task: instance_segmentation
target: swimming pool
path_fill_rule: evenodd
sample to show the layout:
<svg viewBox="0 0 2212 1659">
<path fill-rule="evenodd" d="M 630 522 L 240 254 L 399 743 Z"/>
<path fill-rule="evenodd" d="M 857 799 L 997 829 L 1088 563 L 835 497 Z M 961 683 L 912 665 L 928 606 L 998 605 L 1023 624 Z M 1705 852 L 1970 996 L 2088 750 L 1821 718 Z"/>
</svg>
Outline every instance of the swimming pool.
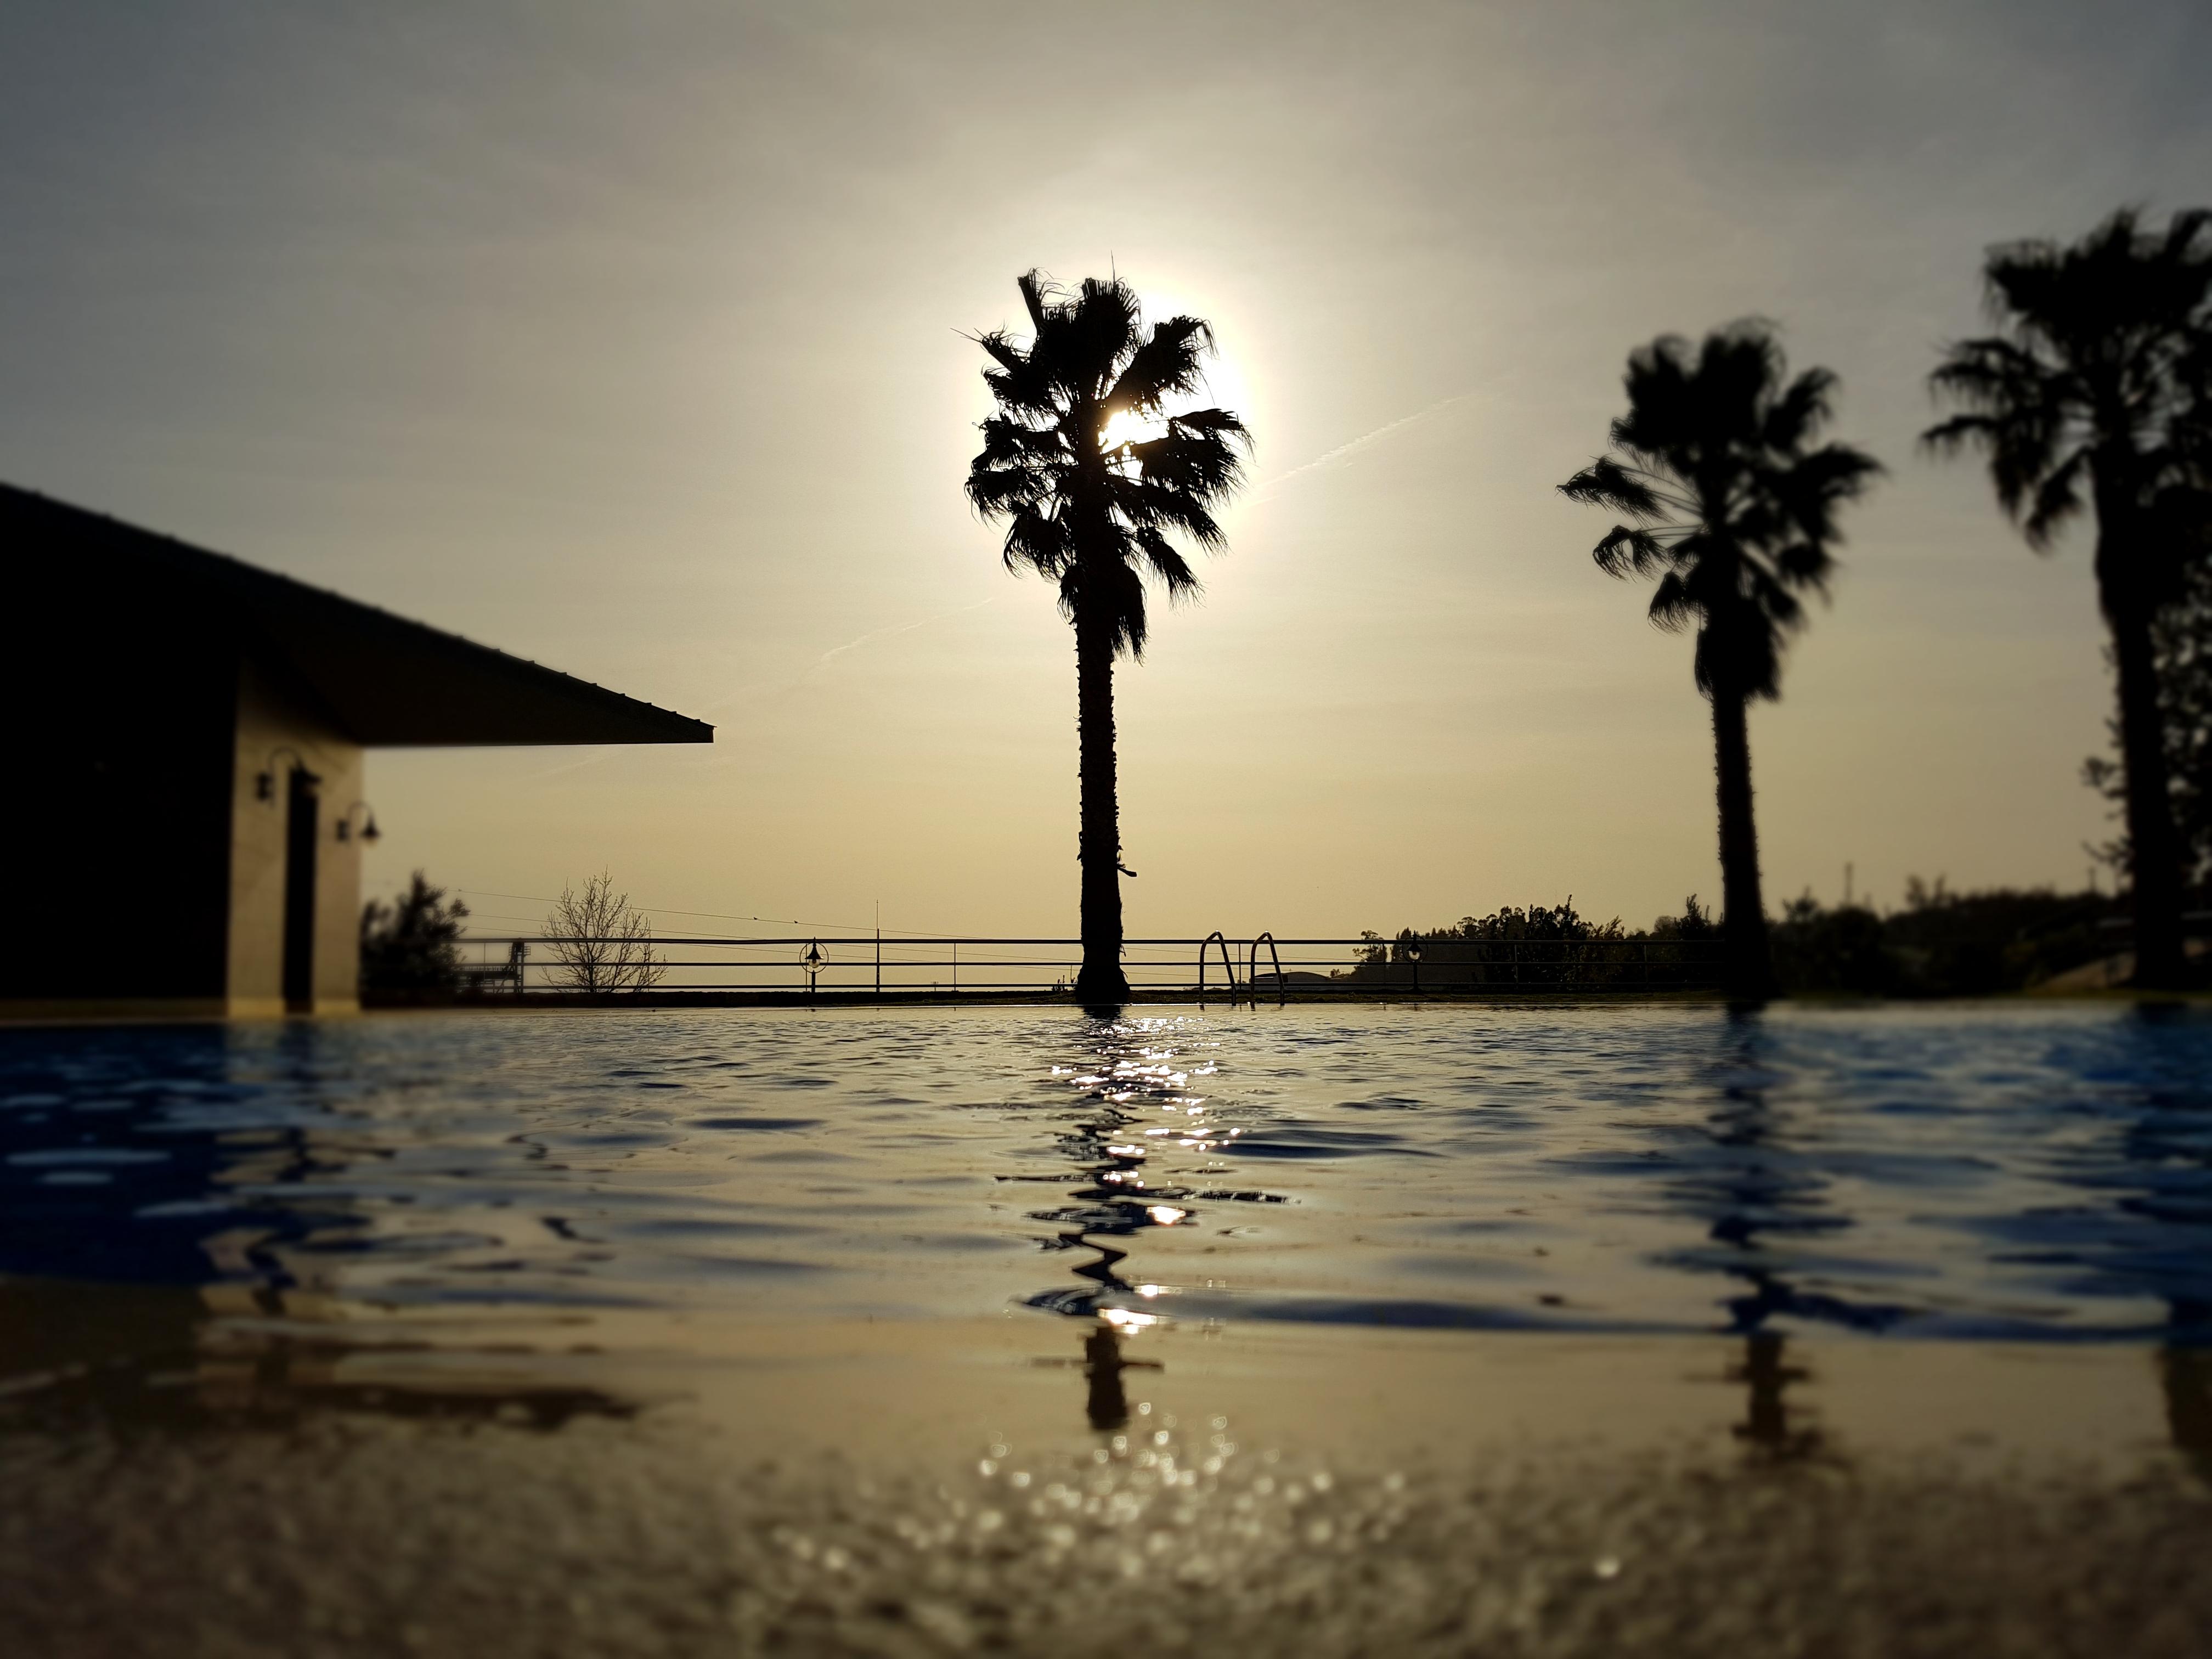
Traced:
<svg viewBox="0 0 2212 1659">
<path fill-rule="evenodd" d="M 1637 1333 L 1850 1330 L 1897 1338 L 2212 1340 L 2212 1020 L 2203 1010 L 2014 1004 L 1861 1009 L 1392 1007 L 1146 1012 L 1109 1024 L 1059 1010 L 441 1013 L 266 1025 L 18 1030 L 0 1033 L 0 1276 L 234 1291 L 253 1306 L 378 1310 L 490 1329 L 520 1316 L 663 1319 L 672 1343 L 689 1318 L 958 1317 L 1021 1308 L 1120 1323 L 1245 1322 Z"/>
</svg>

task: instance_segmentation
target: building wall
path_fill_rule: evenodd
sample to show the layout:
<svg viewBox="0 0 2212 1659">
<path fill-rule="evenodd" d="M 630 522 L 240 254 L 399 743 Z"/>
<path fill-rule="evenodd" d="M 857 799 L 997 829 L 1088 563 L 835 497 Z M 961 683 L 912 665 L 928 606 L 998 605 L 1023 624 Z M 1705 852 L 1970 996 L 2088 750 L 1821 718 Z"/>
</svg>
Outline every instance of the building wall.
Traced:
<svg viewBox="0 0 2212 1659">
<path fill-rule="evenodd" d="M 235 654 L 227 638 L 195 626 L 173 594 L 103 586 L 82 563 L 22 556 L 9 564 L 8 640 L 0 652 L 0 698 L 10 712 L 0 799 L 0 865 L 9 884 L 10 939 L 0 952 L 0 1018 L 161 1013 L 220 1014 L 223 1010 Z"/>
<path fill-rule="evenodd" d="M 226 1012 L 234 1015 L 276 1015 L 285 1012 L 283 978 L 289 777 L 299 764 L 319 776 L 313 986 L 316 1013 L 352 1012 L 358 1008 L 361 817 L 355 811 L 353 836 L 339 841 L 337 825 L 363 794 L 363 753 L 317 711 L 310 696 L 265 665 L 248 659 L 240 665 L 230 797 L 231 838 Z M 258 782 L 265 772 L 272 777 L 271 799 L 261 799 Z"/>
</svg>

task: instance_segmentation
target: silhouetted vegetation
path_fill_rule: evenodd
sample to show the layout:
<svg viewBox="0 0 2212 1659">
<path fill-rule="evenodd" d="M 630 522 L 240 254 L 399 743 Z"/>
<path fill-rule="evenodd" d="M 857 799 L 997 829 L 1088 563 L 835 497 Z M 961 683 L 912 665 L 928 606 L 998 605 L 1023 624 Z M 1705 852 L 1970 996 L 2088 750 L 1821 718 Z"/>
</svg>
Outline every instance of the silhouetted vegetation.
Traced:
<svg viewBox="0 0 2212 1659">
<path fill-rule="evenodd" d="M 1352 969 L 1340 977 L 1352 986 L 1430 990 L 1709 989 L 1716 985 L 1719 929 L 1693 895 L 1686 900 L 1682 916 L 1659 918 L 1650 930 L 1626 931 L 1618 918 L 1600 923 L 1576 913 L 1571 897 L 1558 907 L 1503 908 L 1487 917 L 1463 917 L 1456 926 L 1425 931 L 1405 928 L 1389 939 L 1376 933 Z"/>
<path fill-rule="evenodd" d="M 1249 434 L 1237 416 L 1218 408 L 1167 415 L 1165 399 L 1197 392 L 1212 334 L 1204 320 L 1181 315 L 1145 330 L 1135 292 L 1119 280 L 1087 279 L 1071 295 L 1033 270 L 1018 282 L 1035 333 L 1025 349 L 1000 329 L 977 337 L 995 364 L 983 374 L 1000 412 L 982 422 L 985 446 L 971 464 L 965 493 L 987 520 L 1009 520 L 1002 556 L 1009 570 L 1030 569 L 1057 582 L 1061 609 L 1076 632 L 1079 689 L 1082 966 L 1076 982 L 1078 998 L 1094 1006 L 1126 1000 L 1119 876 L 1125 873 L 1119 836 L 1112 672 L 1117 656 L 1140 658 L 1148 631 L 1145 580 L 1157 580 L 1173 599 L 1195 596 L 1200 582 L 1169 536 L 1178 533 L 1209 553 L 1226 545 L 1212 511 L 1240 483 Z M 1150 434 L 1138 439 L 1109 431 L 1119 416 L 1147 422 Z"/>
<path fill-rule="evenodd" d="M 361 921 L 361 983 L 364 994 L 449 994 L 462 984 L 463 969 L 459 941 L 469 909 L 459 898 L 447 901 L 446 890 L 428 884 L 422 871 L 414 872 L 408 889 L 388 904 L 372 899 L 364 905 Z"/>
<path fill-rule="evenodd" d="M 2031 988 L 2068 971 L 2111 957 L 2121 949 L 2125 935 L 2108 924 L 2125 919 L 2124 902 L 2093 892 L 2064 895 L 2048 890 L 1996 889 L 1966 894 L 1951 893 L 1941 878 L 1931 884 L 1915 878 L 1908 884 L 1905 906 L 1884 915 L 1859 905 L 1824 908 L 1808 896 L 1790 904 L 1774 930 L 1777 974 L 1790 991 L 1916 997 L 1981 995 Z"/>
<path fill-rule="evenodd" d="M 1838 443 L 1809 447 L 1828 420 L 1834 376 L 1816 368 L 1788 382 L 1783 352 L 1764 325 L 1745 321 L 1710 335 L 1698 349 L 1679 337 L 1664 337 L 1632 354 L 1626 380 L 1630 410 L 1611 427 L 1612 451 L 1559 487 L 1571 499 L 1625 514 L 1593 551 L 1607 574 L 1659 576 L 1648 615 L 1669 631 L 1695 625 L 1694 676 L 1712 708 L 1729 986 L 1737 997 L 1763 997 L 1773 985 L 1758 856 L 1746 714 L 1749 701 L 1778 698 L 1782 646 L 1805 619 L 1799 592 L 1826 592 L 1838 507 L 1860 494 L 1881 469 L 1871 457 Z"/>
<path fill-rule="evenodd" d="M 591 995 L 650 990 L 665 972 L 651 944 L 651 928 L 645 916 L 630 904 L 626 893 L 615 893 L 608 872 L 588 878 L 581 893 L 566 886 L 544 925 L 554 964 L 548 977 L 556 988 Z"/>
<path fill-rule="evenodd" d="M 1882 917 L 1884 944 L 1896 968 L 1895 994 L 1923 996 L 1974 995 L 2033 988 L 2060 974 L 2114 955 L 2125 940 L 2124 929 L 2102 924 L 2124 921 L 2127 913 L 2124 900 L 2093 892 L 2063 895 L 2050 890 L 1994 889 L 1964 894 L 1952 894 L 1940 878 L 1931 884 L 1909 881 L 1905 907 Z"/>
<path fill-rule="evenodd" d="M 2117 952 L 2123 939 L 2109 924 L 2126 915 L 2124 902 L 2106 896 L 2001 889 L 1954 895 L 1940 877 L 1932 884 L 1914 878 L 1902 908 L 1884 914 L 1861 904 L 1824 908 L 1808 895 L 1788 903 L 1769 930 L 1777 988 L 1788 992 L 1911 998 L 1989 994 L 2027 989 Z M 1723 932 L 1692 895 L 1679 916 L 1661 916 L 1647 929 L 1627 930 L 1618 919 L 1599 924 L 1575 912 L 1571 900 L 1557 908 L 1506 908 L 1448 927 L 1368 935 L 1374 941 L 1343 980 L 1354 986 L 1442 992 L 1482 990 L 1691 990 L 1716 988 L 1716 953 Z"/>
<path fill-rule="evenodd" d="M 2169 751 L 2162 725 L 2155 629 L 2160 611 L 2181 598 L 2191 557 L 2201 556 L 2212 496 L 2208 491 L 2208 308 L 2212 307 L 2212 212 L 2177 213 L 2162 232 L 2143 228 L 2136 212 L 2124 210 L 2072 246 L 2032 240 L 1991 249 L 1984 267 L 1990 309 L 2002 332 L 1954 343 L 1931 384 L 1966 410 L 1929 429 L 1925 441 L 1946 453 L 1972 445 L 1986 453 L 1997 498 L 2038 551 L 2091 502 L 2097 520 L 2095 573 L 2118 674 L 2121 769 L 2134 902 L 2138 984 L 2160 988 L 2181 982 L 2183 855 L 2169 790 Z"/>
</svg>

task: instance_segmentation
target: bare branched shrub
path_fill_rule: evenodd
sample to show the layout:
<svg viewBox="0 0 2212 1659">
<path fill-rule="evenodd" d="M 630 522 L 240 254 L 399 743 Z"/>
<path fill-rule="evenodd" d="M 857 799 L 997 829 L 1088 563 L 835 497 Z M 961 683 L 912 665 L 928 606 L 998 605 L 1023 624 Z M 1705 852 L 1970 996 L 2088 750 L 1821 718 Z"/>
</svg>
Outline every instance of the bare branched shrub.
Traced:
<svg viewBox="0 0 2212 1659">
<path fill-rule="evenodd" d="M 626 893 L 617 895 L 606 872 L 588 879 L 580 893 L 567 886 L 545 921 L 545 934 L 554 958 L 551 981 L 561 988 L 595 995 L 647 991 L 662 979 L 665 965 L 651 947 L 651 928 L 643 914 L 631 906 Z"/>
</svg>

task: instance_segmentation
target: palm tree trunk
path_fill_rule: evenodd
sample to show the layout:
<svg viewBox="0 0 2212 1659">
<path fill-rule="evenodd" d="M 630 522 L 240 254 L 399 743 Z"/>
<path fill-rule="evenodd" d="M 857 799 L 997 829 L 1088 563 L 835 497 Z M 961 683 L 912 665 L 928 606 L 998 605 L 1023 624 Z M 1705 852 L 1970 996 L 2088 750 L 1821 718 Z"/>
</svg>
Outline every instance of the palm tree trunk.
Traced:
<svg viewBox="0 0 2212 1659">
<path fill-rule="evenodd" d="M 1728 994 L 1737 1000 L 1764 1000 L 1774 991 L 1759 865 L 1745 697 L 1717 686 L 1711 696 L 1715 738 L 1720 860 L 1723 876 L 1723 927 Z"/>
<path fill-rule="evenodd" d="M 2112 636 L 2118 673 L 2122 754 L 2124 764 L 2125 811 L 2132 874 L 2136 985 L 2147 988 L 2172 988 L 2182 983 L 2185 968 L 2181 921 L 2180 850 L 2172 813 L 2161 708 L 2151 630 L 2151 607 L 2128 579 L 2128 556 L 2114 545 L 2120 537 L 2104 528 L 2102 512 L 2097 562 L 2102 604 Z"/>
<path fill-rule="evenodd" d="M 1104 629 L 1079 620 L 1077 626 L 1080 808 L 1079 854 L 1081 868 L 1081 931 L 1084 960 L 1074 988 L 1079 1002 L 1093 1008 L 1117 1007 L 1128 998 L 1129 988 L 1121 964 L 1122 943 L 1115 741 L 1113 699 L 1113 641 Z"/>
</svg>

